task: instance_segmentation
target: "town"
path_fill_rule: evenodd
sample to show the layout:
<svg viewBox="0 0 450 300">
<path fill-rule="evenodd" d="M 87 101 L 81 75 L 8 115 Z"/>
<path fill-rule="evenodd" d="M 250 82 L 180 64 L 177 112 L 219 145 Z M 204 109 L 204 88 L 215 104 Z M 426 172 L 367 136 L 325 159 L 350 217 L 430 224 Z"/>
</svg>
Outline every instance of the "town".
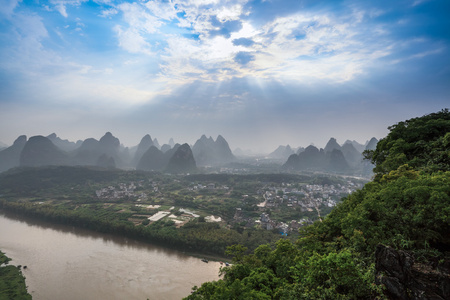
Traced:
<svg viewBox="0 0 450 300">
<path fill-rule="evenodd" d="M 103 187 L 95 191 L 95 197 L 106 205 L 116 205 L 120 204 L 122 208 L 119 212 L 132 211 L 133 215 L 128 219 L 136 225 L 148 225 L 158 221 L 170 222 L 178 228 L 195 218 L 207 222 L 216 222 L 227 228 L 244 229 L 253 228 L 278 232 L 283 236 L 295 232 L 300 228 L 324 217 L 341 199 L 363 186 L 364 181 L 352 178 L 334 178 L 331 183 L 314 184 L 303 182 L 283 182 L 279 184 L 272 182 L 252 182 L 253 189 L 242 188 L 242 181 L 237 184 L 216 182 L 212 179 L 188 182 L 185 178 L 172 177 L 168 176 L 160 180 L 151 178 L 134 182 L 120 183 Z M 123 201 L 127 202 L 129 207 L 123 207 Z"/>
</svg>

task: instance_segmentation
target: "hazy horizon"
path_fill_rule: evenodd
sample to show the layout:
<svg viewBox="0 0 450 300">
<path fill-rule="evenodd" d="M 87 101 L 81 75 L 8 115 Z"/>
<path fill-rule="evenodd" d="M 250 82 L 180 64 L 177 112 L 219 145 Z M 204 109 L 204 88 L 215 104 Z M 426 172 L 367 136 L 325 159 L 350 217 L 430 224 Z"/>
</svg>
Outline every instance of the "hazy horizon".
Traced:
<svg viewBox="0 0 450 300">
<path fill-rule="evenodd" d="M 43 1 L 0 0 L 0 141 L 9 145 L 20 135 L 34 136 L 55 133 L 61 138 L 76 141 L 92 137 L 99 140 L 106 132 L 110 132 L 128 147 L 136 146 L 146 133 L 163 145 L 172 137 L 176 142 L 193 144 L 203 134 L 216 138 L 219 134 L 225 137 L 231 148 L 251 149 L 256 152 L 269 153 L 281 145 L 323 147 L 332 136 L 341 144 L 350 139 L 363 144 L 372 137 L 383 138 L 388 132 L 387 127 L 401 121 L 438 111 L 450 105 L 450 2 L 442 0 L 390 1 L 275 1 L 219 0 L 183 1 L 51 0 Z"/>
<path fill-rule="evenodd" d="M 301 145 L 281 144 L 267 150 L 242 147 L 238 145 L 235 146 L 230 143 L 226 137 L 222 135 L 228 143 L 230 147 L 233 152 L 238 148 L 244 151 L 252 150 L 252 154 L 269 154 L 275 150 L 280 146 L 286 146 L 288 145 L 292 148 L 306 147 L 310 145 L 313 145 L 318 148 L 324 148 L 329 140 L 335 137 L 330 137 L 326 140 L 324 144 L 316 144 L 312 143 Z M 84 138 L 76 140 L 72 140 L 58 135 L 57 133 L 53 132 L 51 134 L 55 133 L 60 139 L 75 143 L 79 141 L 83 141 L 89 138 L 93 138 L 99 140 L 104 134 L 98 137 L 88 136 Z M 118 138 L 122 146 L 130 148 L 138 146 L 141 139 L 135 143 L 129 144 L 124 143 L 119 136 L 117 136 L 112 132 L 110 132 L 114 137 Z M 181 141 L 174 139 L 174 142 L 181 144 L 186 143 L 193 146 L 197 140 L 201 138 L 200 136 L 194 140 L 190 141 L 187 140 Z M 169 144 L 170 138 L 166 140 L 160 140 L 158 137 L 150 135 L 153 141 L 156 138 L 160 146 L 164 144 Z M 354 141 L 354 139 L 349 139 L 341 140 L 337 139 L 338 144 L 342 145 L 348 140 Z M 355 141 L 363 145 L 369 141 L 372 137 L 362 141 Z M 211 137 L 215 140 L 217 139 L 218 135 L 216 136 L 206 136 L 207 138 Z M 50 134 L 40 134 L 40 136 L 48 137 Z M 33 136 L 26 135 L 28 139 Z M 6 145 L 11 146 L 12 142 Z M 0 141 L 0 143 L 4 141 Z"/>
</svg>

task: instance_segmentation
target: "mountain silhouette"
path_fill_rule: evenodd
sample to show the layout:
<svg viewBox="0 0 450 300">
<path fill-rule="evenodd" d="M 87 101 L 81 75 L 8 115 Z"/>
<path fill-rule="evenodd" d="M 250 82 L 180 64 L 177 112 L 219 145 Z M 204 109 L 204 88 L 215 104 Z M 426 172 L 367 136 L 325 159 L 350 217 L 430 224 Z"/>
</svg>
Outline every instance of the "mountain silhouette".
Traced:
<svg viewBox="0 0 450 300">
<path fill-rule="evenodd" d="M 215 142 L 212 137 L 207 138 L 205 135 L 202 135 L 200 139 L 196 141 L 196 142 L 192 148 L 193 155 L 196 162 L 199 166 L 215 165 L 219 165 L 228 163 L 236 159 L 235 158 L 227 142 L 220 134 L 217 138 Z"/>
<path fill-rule="evenodd" d="M 172 173 L 185 173 L 194 171 L 197 169 L 195 160 L 191 149 L 189 145 L 185 143 L 179 147 L 175 152 L 170 159 L 166 168 L 166 171 Z"/>
<path fill-rule="evenodd" d="M 65 165 L 69 164 L 69 158 L 66 152 L 63 151 L 56 146 L 47 138 L 43 136 L 32 136 L 26 143 L 20 155 L 20 166 L 31 166 L 36 167 L 36 166 L 59 165 Z"/>
<path fill-rule="evenodd" d="M 0 172 L 6 171 L 7 170 L 11 168 L 18 167 L 20 164 L 20 156 L 23 149 L 27 141 L 27 137 L 24 135 L 20 135 L 14 142 L 11 146 L 6 148 L 1 151 L 0 152 Z"/>
</svg>

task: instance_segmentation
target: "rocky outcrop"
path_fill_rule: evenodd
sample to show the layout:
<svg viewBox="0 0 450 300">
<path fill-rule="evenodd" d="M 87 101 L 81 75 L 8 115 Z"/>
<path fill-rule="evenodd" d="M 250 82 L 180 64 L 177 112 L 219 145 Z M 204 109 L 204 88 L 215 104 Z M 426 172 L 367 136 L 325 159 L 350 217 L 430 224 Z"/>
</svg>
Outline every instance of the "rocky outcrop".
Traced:
<svg viewBox="0 0 450 300">
<path fill-rule="evenodd" d="M 97 166 L 108 169 L 113 169 L 116 167 L 115 162 L 113 158 L 106 155 L 107 154 L 102 154 L 97 161 Z"/>
<path fill-rule="evenodd" d="M 367 144 L 365 150 L 375 150 L 377 145 L 378 141 L 374 136 Z"/>
<path fill-rule="evenodd" d="M 129 163 L 129 153 L 127 148 L 121 148 L 120 142 L 118 138 L 114 137 L 109 131 L 98 141 L 93 138 L 89 138 L 84 141 L 79 148 L 76 149 L 73 153 L 73 165 L 97 165 L 100 157 L 104 154 L 109 158 L 110 157 L 114 160 L 116 167 L 120 168 L 127 167 Z"/>
<path fill-rule="evenodd" d="M 207 138 L 204 134 L 199 140 L 198 139 L 192 148 L 192 151 L 196 162 L 199 166 L 214 165 L 219 165 L 228 163 L 236 159 L 235 158 L 226 140 L 220 135 L 217 138 L 215 142 L 212 137 Z"/>
<path fill-rule="evenodd" d="M 341 150 L 335 149 L 334 148 L 331 152 L 327 152 L 326 155 L 326 163 L 325 170 L 335 172 L 345 172 L 349 170 L 349 166 Z"/>
<path fill-rule="evenodd" d="M 169 145 L 169 144 L 165 144 L 161 146 L 161 151 L 164 153 L 170 150 L 171 148 L 172 150 L 172 146 Z"/>
<path fill-rule="evenodd" d="M 281 159 L 285 160 L 289 158 L 289 156 L 295 153 L 293 149 L 288 145 L 286 146 L 280 145 L 277 149 L 268 155 L 268 157 L 276 159 Z"/>
<path fill-rule="evenodd" d="M 142 156 L 138 163 L 136 168 L 139 170 L 148 171 L 157 171 L 162 170 L 165 166 L 166 165 L 164 153 L 156 147 L 153 144 Z"/>
<path fill-rule="evenodd" d="M 98 140 L 97 140 L 93 138 L 89 138 L 85 140 L 84 140 L 79 148 L 75 150 L 73 155 L 74 157 L 74 164 L 77 165 L 96 165 L 96 163 L 101 154 L 98 149 Z"/>
<path fill-rule="evenodd" d="M 344 144 L 350 143 L 359 153 L 361 153 L 365 150 L 366 146 L 366 144 L 369 142 L 367 141 L 365 145 L 358 143 L 358 142 L 354 140 L 350 141 L 351 140 L 346 140 Z"/>
<path fill-rule="evenodd" d="M 173 148 L 175 144 L 174 140 L 172 139 L 174 138 L 170 138 L 168 144 L 171 148 Z"/>
<path fill-rule="evenodd" d="M 341 150 L 341 146 L 338 144 L 336 139 L 334 138 L 330 138 L 330 139 L 327 143 L 324 149 L 325 153 L 332 152 L 334 150 Z"/>
<path fill-rule="evenodd" d="M 19 166 L 20 162 L 20 155 L 27 141 L 27 137 L 25 135 L 21 135 L 23 136 L 19 136 L 14 142 L 13 145 L 7 148 L 0 151 L 0 172 L 2 172 L 15 167 Z"/>
<path fill-rule="evenodd" d="M 439 262 L 427 264 L 416 263 L 413 255 L 405 251 L 397 250 L 382 245 L 378 245 L 375 252 L 376 266 L 376 283 L 381 284 L 385 286 L 385 294 L 390 299 L 413 300 L 439 300 L 450 299 L 450 261 Z"/>
<path fill-rule="evenodd" d="M 289 170 L 322 170 L 324 166 L 325 162 L 325 155 L 322 148 L 319 150 L 316 146 L 310 145 L 302 152 L 298 154 L 293 154 L 289 157 L 287 161 L 283 166 L 284 169 Z"/>
<path fill-rule="evenodd" d="M 29 139 L 26 143 L 20 155 L 20 166 L 29 166 L 33 167 L 37 166 L 58 165 L 68 165 L 69 160 L 67 154 L 61 150 L 51 142 L 48 138 L 41 136 L 34 136 Z"/>
<path fill-rule="evenodd" d="M 338 144 L 335 138 L 331 138 L 324 149 L 319 149 L 312 145 L 309 146 L 304 149 L 300 148 L 297 154 L 290 155 L 287 161 L 282 167 L 282 169 L 292 171 L 310 171 L 329 172 L 345 174 L 361 174 L 364 166 L 362 160 L 363 158 L 360 152 L 358 152 L 350 141 L 346 142 L 342 147 Z"/>
<path fill-rule="evenodd" d="M 153 141 L 153 145 L 158 149 L 162 148 L 161 147 L 157 139 L 155 138 Z"/>
<path fill-rule="evenodd" d="M 351 167 L 355 168 L 359 167 L 362 163 L 363 158 L 361 153 L 357 150 L 351 142 L 347 143 L 347 141 L 341 148 L 341 150 L 346 160 L 349 164 Z"/>
<path fill-rule="evenodd" d="M 56 146 L 60 149 L 64 151 L 69 152 L 74 150 L 81 146 L 82 142 L 83 141 L 72 142 L 66 139 L 67 140 L 64 140 L 60 138 L 54 133 L 51 134 L 46 137 Z"/>
<path fill-rule="evenodd" d="M 138 146 L 137 147 L 136 151 L 134 154 L 133 162 L 132 163 L 133 167 L 136 167 L 138 163 L 142 157 L 145 152 L 152 146 L 153 146 L 153 141 L 150 135 L 148 134 L 146 134 L 141 140 Z"/>
<path fill-rule="evenodd" d="M 119 151 L 120 147 L 120 143 L 119 139 L 115 137 L 109 132 L 108 132 L 101 138 L 100 139 L 98 144 L 99 148 L 99 149 L 102 154 L 104 153 L 111 156 L 116 156 Z"/>
<path fill-rule="evenodd" d="M 175 153 L 173 154 L 168 163 L 166 170 L 167 172 L 176 173 L 185 173 L 194 171 L 197 169 L 195 160 L 191 149 L 188 144 L 184 144 L 179 146 Z"/>
</svg>

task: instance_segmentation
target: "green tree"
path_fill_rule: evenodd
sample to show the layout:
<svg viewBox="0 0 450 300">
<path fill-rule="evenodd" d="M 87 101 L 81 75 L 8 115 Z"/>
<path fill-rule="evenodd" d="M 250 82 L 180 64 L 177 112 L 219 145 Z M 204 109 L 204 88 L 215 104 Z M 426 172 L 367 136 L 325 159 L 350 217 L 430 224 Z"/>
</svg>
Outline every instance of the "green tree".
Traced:
<svg viewBox="0 0 450 300">
<path fill-rule="evenodd" d="M 255 296 L 272 299 L 384 299 L 383 287 L 375 285 L 374 254 L 376 246 L 381 243 L 399 249 L 405 249 L 416 254 L 416 258 L 425 260 L 430 257 L 448 260 L 450 221 L 450 115 L 447 109 L 443 111 L 399 123 L 391 127 L 388 136 L 380 141 L 375 150 L 366 152 L 365 156 L 375 164 L 376 178 L 362 189 L 342 199 L 341 203 L 323 220 L 301 230 L 299 238 L 295 244 L 283 239 L 278 241 L 274 250 L 268 245 L 262 245 L 252 253 L 246 255 L 243 246 L 235 246 L 229 250 L 228 254 L 233 255 L 235 264 L 228 268 L 224 268 L 224 279 L 214 283 L 206 284 L 196 290 L 195 295 L 205 295 L 209 292 L 209 297 L 191 299 L 237 299 L 232 292 L 241 291 L 249 297 Z"/>
<path fill-rule="evenodd" d="M 379 141 L 375 150 L 368 150 L 364 152 L 365 158 L 371 161 L 375 166 L 374 172 L 377 174 L 378 178 L 382 175 L 397 169 L 402 165 L 407 164 L 415 169 L 425 170 L 431 172 L 439 170 L 446 171 L 450 171 L 450 113 L 448 109 L 444 109 L 439 112 L 400 122 L 392 126 L 388 127 L 390 131 L 388 135 Z"/>
</svg>

